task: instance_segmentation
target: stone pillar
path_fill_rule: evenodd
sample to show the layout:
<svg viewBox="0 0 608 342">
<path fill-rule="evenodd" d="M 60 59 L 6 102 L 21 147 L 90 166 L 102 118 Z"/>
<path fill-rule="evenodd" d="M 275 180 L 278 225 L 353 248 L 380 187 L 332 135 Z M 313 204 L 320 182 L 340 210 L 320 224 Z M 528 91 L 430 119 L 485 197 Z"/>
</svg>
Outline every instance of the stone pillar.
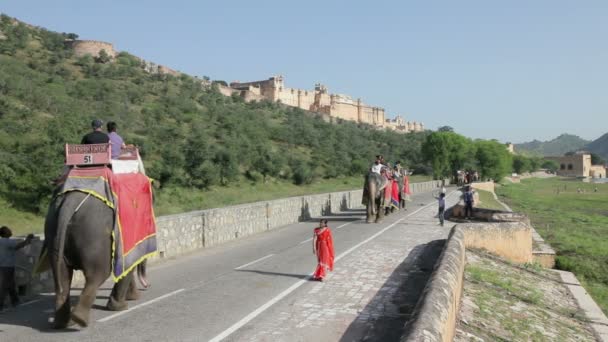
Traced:
<svg viewBox="0 0 608 342">
<path fill-rule="evenodd" d="M 363 122 L 362 117 L 362 113 L 361 100 L 359 97 L 357 100 L 357 115 L 358 121 L 359 123 Z"/>
</svg>

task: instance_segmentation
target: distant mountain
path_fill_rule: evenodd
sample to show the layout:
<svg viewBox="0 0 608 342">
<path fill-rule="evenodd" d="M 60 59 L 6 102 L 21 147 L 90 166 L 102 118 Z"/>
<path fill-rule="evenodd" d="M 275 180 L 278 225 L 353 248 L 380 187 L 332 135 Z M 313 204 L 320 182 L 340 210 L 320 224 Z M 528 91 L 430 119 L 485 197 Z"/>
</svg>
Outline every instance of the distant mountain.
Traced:
<svg viewBox="0 0 608 342">
<path fill-rule="evenodd" d="M 596 154 L 600 156 L 605 160 L 608 160 L 608 133 L 606 133 L 599 138 L 588 144 L 585 148 L 591 152 Z"/>
<path fill-rule="evenodd" d="M 591 144 L 591 142 L 581 138 L 579 136 L 568 134 L 562 134 L 554 139 L 549 141 L 543 142 L 536 140 L 529 142 L 519 144 L 515 144 L 515 151 L 522 154 L 529 155 L 552 156 L 559 156 L 571 151 L 575 151 L 581 149 L 585 149 L 588 144 Z M 608 137 L 606 137 L 605 142 L 608 141 Z"/>
</svg>

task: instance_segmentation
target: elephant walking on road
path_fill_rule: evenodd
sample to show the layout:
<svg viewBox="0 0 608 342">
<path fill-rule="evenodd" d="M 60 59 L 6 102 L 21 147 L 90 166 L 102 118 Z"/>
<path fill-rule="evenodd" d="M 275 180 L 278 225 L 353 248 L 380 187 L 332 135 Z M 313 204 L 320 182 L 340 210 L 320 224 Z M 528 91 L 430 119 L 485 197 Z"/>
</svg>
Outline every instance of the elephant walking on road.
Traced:
<svg viewBox="0 0 608 342">
<path fill-rule="evenodd" d="M 78 191 L 72 191 L 56 197 L 50 205 L 45 224 L 45 242 L 55 281 L 55 313 L 54 328 L 66 328 L 71 320 L 79 325 L 84 327 L 88 325 L 90 309 L 95 299 L 98 288 L 111 275 L 112 261 L 112 231 L 114 223 L 114 211 L 103 202 L 95 197 Z M 126 300 L 134 300 L 139 296 L 132 272 L 115 284 L 107 304 L 108 310 L 127 310 Z M 70 292 L 73 270 L 83 270 L 86 282 L 77 304 L 71 311 L 70 298 Z M 140 280 L 144 287 L 148 286 L 145 276 L 145 260 L 137 267 Z"/>
<path fill-rule="evenodd" d="M 385 196 L 384 196 L 388 180 L 378 173 L 370 172 L 366 177 L 364 186 L 362 204 L 366 206 L 366 220 L 368 224 L 374 222 L 378 223 L 382 221 L 385 215 L 384 202 Z"/>
</svg>

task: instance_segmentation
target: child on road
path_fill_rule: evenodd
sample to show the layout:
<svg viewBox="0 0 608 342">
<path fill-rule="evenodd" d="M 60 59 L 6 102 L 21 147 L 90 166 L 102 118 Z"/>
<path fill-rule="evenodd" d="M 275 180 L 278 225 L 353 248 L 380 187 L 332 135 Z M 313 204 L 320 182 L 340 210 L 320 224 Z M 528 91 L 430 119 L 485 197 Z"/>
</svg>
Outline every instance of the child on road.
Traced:
<svg viewBox="0 0 608 342">
<path fill-rule="evenodd" d="M 334 256 L 333 240 L 331 231 L 327 225 L 327 220 L 321 218 L 319 227 L 315 228 L 312 241 L 313 245 L 313 254 L 317 255 L 318 264 L 311 280 L 322 281 L 326 274 L 326 268 L 333 272 Z"/>
<path fill-rule="evenodd" d="M 444 222 L 445 204 L 445 193 L 443 192 L 439 194 L 438 201 L 438 215 L 441 227 L 442 226 L 444 226 Z"/>
<path fill-rule="evenodd" d="M 5 298 L 8 294 L 10 297 L 12 306 L 15 307 L 19 304 L 19 300 L 16 289 L 15 275 L 16 251 L 24 247 L 30 243 L 34 236 L 31 234 L 28 235 L 25 241 L 19 243 L 15 240 L 10 239 L 12 232 L 9 227 L 3 226 L 0 229 L 0 312 L 4 311 L 3 310 Z"/>
</svg>

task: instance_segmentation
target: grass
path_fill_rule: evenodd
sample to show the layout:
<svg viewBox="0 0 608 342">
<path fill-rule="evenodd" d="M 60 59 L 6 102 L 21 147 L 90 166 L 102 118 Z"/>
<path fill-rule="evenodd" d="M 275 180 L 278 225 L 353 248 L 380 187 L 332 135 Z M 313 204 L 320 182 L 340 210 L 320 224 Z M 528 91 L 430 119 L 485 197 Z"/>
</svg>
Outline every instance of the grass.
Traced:
<svg viewBox="0 0 608 342">
<path fill-rule="evenodd" d="M 181 213 L 195 210 L 199 210 L 274 199 L 312 194 L 351 190 L 361 188 L 363 184 L 363 177 L 342 177 L 344 178 L 326 179 L 318 180 L 309 185 L 298 186 L 288 182 L 272 181 L 265 183 L 257 183 L 243 182 L 231 186 L 221 187 L 214 187 L 205 191 L 194 189 L 171 187 L 164 188 L 156 192 L 155 212 L 157 216 Z M 0 198 L 0 225 L 8 225 L 13 231 L 15 236 L 27 234 L 31 232 L 38 233 L 43 232 L 44 217 L 21 211 L 11 208 L 9 204 Z M 422 182 L 431 180 L 430 176 L 415 175 L 410 178 L 410 182 Z"/>
<path fill-rule="evenodd" d="M 538 179 L 523 180 L 521 184 L 508 184 L 497 189 L 498 194 L 513 210 L 527 214 L 536 230 L 556 251 L 556 268 L 573 272 L 605 313 L 608 312 L 608 184 L 593 184 L 562 178 Z"/>
<path fill-rule="evenodd" d="M 553 341 L 592 340 L 592 335 L 585 323 L 585 319 L 574 303 L 565 296 L 566 291 L 548 270 L 532 265 L 516 265 L 480 250 L 467 250 L 467 264 L 465 268 L 465 281 L 463 298 L 459 315 L 461 319 L 458 329 L 470 333 L 483 340 L 500 341 Z M 474 340 L 460 336 L 457 340 Z"/>
<path fill-rule="evenodd" d="M 500 210 L 504 211 L 505 209 L 494 197 L 492 193 L 488 191 L 476 189 L 475 191 L 478 193 L 480 202 L 478 206 L 480 208 L 482 208 L 494 210 Z"/>
</svg>

